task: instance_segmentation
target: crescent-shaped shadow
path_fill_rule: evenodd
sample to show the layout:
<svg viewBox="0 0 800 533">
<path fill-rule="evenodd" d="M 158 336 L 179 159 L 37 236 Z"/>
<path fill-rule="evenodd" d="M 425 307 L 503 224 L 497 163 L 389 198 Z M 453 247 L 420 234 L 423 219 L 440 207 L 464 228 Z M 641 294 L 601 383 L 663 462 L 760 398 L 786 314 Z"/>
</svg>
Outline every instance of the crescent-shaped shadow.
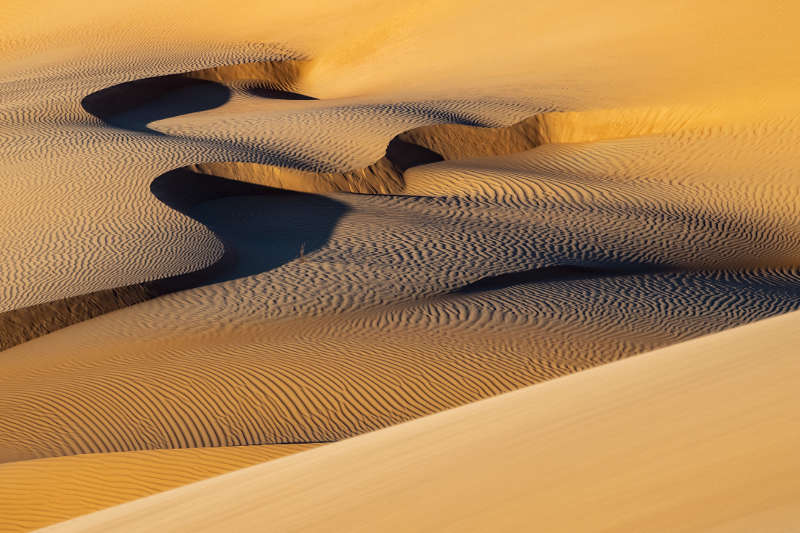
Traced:
<svg viewBox="0 0 800 533">
<path fill-rule="evenodd" d="M 195 71 L 144 78 L 118 84 L 89 94 L 80 101 L 83 109 L 105 123 L 119 128 L 161 135 L 163 134 L 146 126 L 154 121 L 215 108 L 227 103 L 236 89 L 261 98 L 289 100 L 311 100 L 315 98 L 292 91 L 306 63 L 298 60 L 281 60 L 218 66 Z"/>
<path fill-rule="evenodd" d="M 182 74 L 169 75 L 136 80 L 115 85 L 88 95 L 82 99 L 81 104 L 86 111 L 107 124 L 120 128 L 159 135 L 163 134 L 148 127 L 151 122 L 171 117 L 215 108 L 224 104 L 230 99 L 231 90 L 223 84 L 208 80 L 192 78 Z"/>
<path fill-rule="evenodd" d="M 325 196 L 283 190 L 194 172 L 181 168 L 162 174 L 151 183 L 151 192 L 165 204 L 208 227 L 223 244 L 225 249 L 223 257 L 213 265 L 203 270 L 154 282 L 161 294 L 263 273 L 316 250 L 327 242 L 338 221 L 348 210 L 346 205 Z"/>
</svg>

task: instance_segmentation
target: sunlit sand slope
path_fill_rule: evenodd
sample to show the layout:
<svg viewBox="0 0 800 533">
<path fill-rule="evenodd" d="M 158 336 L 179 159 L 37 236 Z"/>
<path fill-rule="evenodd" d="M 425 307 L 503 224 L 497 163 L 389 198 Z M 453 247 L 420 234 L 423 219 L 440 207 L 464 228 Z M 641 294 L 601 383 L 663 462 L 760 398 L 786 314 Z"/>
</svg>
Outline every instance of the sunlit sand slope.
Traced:
<svg viewBox="0 0 800 533">
<path fill-rule="evenodd" d="M 722 274 L 705 272 L 624 273 L 547 269 L 486 280 L 449 292 L 399 303 L 337 300 L 339 313 L 324 312 L 333 304 L 325 287 L 351 282 L 339 275 L 336 261 L 323 261 L 323 250 L 276 270 L 263 286 L 239 280 L 164 297 L 70 327 L 16 347 L 3 354 L 1 411 L 8 414 L 0 421 L 0 459 L 6 461 L 90 452 L 337 440 L 579 370 L 712 331 L 800 307 L 797 272 L 771 271 Z M 298 294 L 280 288 L 314 278 L 321 292 L 307 294 L 302 318 L 293 318 L 279 303 Z M 249 285 L 253 295 L 245 307 L 233 296 Z M 258 309 L 274 317 L 263 324 L 247 317 Z M 226 205 L 241 213 L 247 203 Z"/>
<path fill-rule="evenodd" d="M 798 413 L 800 364 L 795 347 L 800 340 L 800 315 L 794 313 L 671 347 L 291 457 L 208 480 L 61 524 L 51 531 L 107 531 L 111 530 L 212 531 L 222 528 L 249 529 L 268 522 L 276 531 L 515 531 L 531 528 L 553 531 L 791 531 L 800 523 L 800 457 L 794 452 L 800 441 Z"/>
<path fill-rule="evenodd" d="M 163 450 L 109 454 L 93 454 L 59 458 L 17 462 L 0 465 L 0 531 L 6 532 L 30 530 L 216 475 L 312 448 L 314 445 L 280 445 L 179 450 Z"/>
<path fill-rule="evenodd" d="M 0 463 L 22 469 L 43 457 L 67 466 L 84 454 L 190 448 L 323 442 L 344 439 L 539 383 L 534 389 L 342 444 L 263 466 L 268 486 L 246 477 L 238 489 L 197 494 L 198 519 L 165 523 L 155 507 L 144 530 L 214 527 L 228 497 L 242 506 L 230 519 L 267 516 L 290 529 L 365 527 L 524 529 L 534 522 L 543 529 L 701 529 L 743 516 L 742 529 L 768 527 L 796 478 L 790 441 L 795 317 L 764 323 L 548 384 L 547 380 L 800 308 L 800 57 L 796 52 L 800 4 L 781 1 L 523 1 L 383 0 L 194 2 L 190 12 L 180 0 L 9 1 L 0 20 L 0 311 L 14 346 L 0 355 Z M 418 147 L 411 158 L 394 158 L 397 141 Z M 154 294 L 139 289 L 191 279 Z M 44 492 L 27 488 L 20 495 L 35 502 Z M 532 508 L 519 528 L 522 504 Z M 170 508 L 181 521 L 184 502 Z"/>
</svg>

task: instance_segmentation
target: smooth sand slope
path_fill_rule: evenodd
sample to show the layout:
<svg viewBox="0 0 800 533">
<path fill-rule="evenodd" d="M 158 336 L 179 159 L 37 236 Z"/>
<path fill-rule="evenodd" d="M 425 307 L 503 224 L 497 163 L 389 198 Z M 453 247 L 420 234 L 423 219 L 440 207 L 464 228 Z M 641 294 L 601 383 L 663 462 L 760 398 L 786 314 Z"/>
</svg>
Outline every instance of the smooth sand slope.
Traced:
<svg viewBox="0 0 800 533">
<path fill-rule="evenodd" d="M 301 454 L 218 477 L 66 522 L 47 531 L 205 531 L 256 529 L 267 523 L 273 531 L 668 531 L 791 531 L 800 526 L 800 459 L 795 452 L 800 440 L 798 412 L 800 367 L 796 346 L 800 339 L 800 314 L 794 313 L 681 344 Z"/>
<path fill-rule="evenodd" d="M 296 445 L 260 446 L 149 451 L 108 454 L 93 454 L 0 464 L 0 532 L 27 531 L 121 503 L 223 473 L 309 449 L 315 445 Z"/>
</svg>

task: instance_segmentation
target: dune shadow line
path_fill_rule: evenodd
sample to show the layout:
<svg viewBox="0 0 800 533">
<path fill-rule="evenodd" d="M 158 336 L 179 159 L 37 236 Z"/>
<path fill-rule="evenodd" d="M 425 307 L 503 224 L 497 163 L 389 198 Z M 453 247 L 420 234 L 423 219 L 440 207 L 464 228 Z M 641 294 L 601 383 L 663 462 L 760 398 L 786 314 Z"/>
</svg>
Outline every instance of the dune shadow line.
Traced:
<svg viewBox="0 0 800 533">
<path fill-rule="evenodd" d="M 216 108 L 229 101 L 232 91 L 224 85 L 213 81 L 193 78 L 182 74 L 169 75 L 136 80 L 115 85 L 88 95 L 80 101 L 84 110 L 107 124 L 124 129 L 162 135 L 163 134 L 146 126 L 151 122 L 185 114 Z"/>
<path fill-rule="evenodd" d="M 178 169 L 163 174 L 150 183 L 153 194 L 168 206 L 205 225 L 222 241 L 225 251 L 221 259 L 205 269 L 172 277 L 75 296 L 0 313 L 0 351 L 80 322 L 174 292 L 266 272 L 320 248 L 327 242 L 338 221 L 348 209 L 344 204 L 319 195 L 292 192 Z"/>
<path fill-rule="evenodd" d="M 213 265 L 203 270 L 154 282 L 162 293 L 188 289 L 266 272 L 321 248 L 326 243 L 339 220 L 349 210 L 346 205 L 324 196 L 290 191 L 199 173 L 180 168 L 161 175 L 151 183 L 151 192 L 163 203 L 206 226 L 222 243 L 225 249 L 223 257 Z"/>
<path fill-rule="evenodd" d="M 219 107 L 229 101 L 235 89 L 263 98 L 289 100 L 314 100 L 315 98 L 292 91 L 304 67 L 305 61 L 283 60 L 226 65 L 193 71 L 139 79 L 114 85 L 88 95 L 81 100 L 81 105 L 87 112 L 106 123 L 120 128 L 163 135 L 147 126 L 150 122 Z"/>
<path fill-rule="evenodd" d="M 524 284 L 550 282 L 583 280 L 588 279 L 653 274 L 668 272 L 675 270 L 668 267 L 648 264 L 620 264 L 605 266 L 573 265 L 557 265 L 507 273 L 483 278 L 452 291 L 455 294 L 466 294 L 505 289 Z"/>
</svg>

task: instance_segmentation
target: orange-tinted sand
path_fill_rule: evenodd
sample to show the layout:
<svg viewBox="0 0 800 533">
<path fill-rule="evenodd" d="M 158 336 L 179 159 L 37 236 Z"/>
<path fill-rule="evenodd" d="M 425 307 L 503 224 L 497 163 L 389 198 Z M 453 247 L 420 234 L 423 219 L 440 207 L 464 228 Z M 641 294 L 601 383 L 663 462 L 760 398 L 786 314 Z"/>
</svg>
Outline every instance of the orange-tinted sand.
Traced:
<svg viewBox="0 0 800 533">
<path fill-rule="evenodd" d="M 263 521 L 284 529 L 364 528 L 596 530 L 786 529 L 798 515 L 788 473 L 796 473 L 790 382 L 800 291 L 800 59 L 796 27 L 800 6 L 788 1 L 719 0 L 644 2 L 433 0 L 253 1 L 124 0 L 99 4 L 85 0 L 6 1 L 0 21 L 0 345 L 0 405 L 0 487 L 12 486 L 13 529 L 60 520 L 260 461 L 260 450 L 348 440 L 118 508 L 86 520 L 146 530 L 244 527 Z M 119 482 L 124 473 L 109 466 L 92 485 L 86 476 L 128 456 L 153 476 L 135 490 Z M 204 458 L 189 477 L 176 473 L 200 456 Z M 64 504 L 40 512 L 48 498 Z"/>
<path fill-rule="evenodd" d="M 796 346 L 800 339 L 800 314 L 794 313 L 667 348 L 262 465 L 252 467 L 63 523 L 47 531 L 183 531 L 258 530 L 264 523 L 276 531 L 514 531 L 530 529 L 549 531 L 792 531 L 799 526 L 800 457 L 794 452 L 800 439 L 798 412 L 800 367 Z"/>
</svg>

